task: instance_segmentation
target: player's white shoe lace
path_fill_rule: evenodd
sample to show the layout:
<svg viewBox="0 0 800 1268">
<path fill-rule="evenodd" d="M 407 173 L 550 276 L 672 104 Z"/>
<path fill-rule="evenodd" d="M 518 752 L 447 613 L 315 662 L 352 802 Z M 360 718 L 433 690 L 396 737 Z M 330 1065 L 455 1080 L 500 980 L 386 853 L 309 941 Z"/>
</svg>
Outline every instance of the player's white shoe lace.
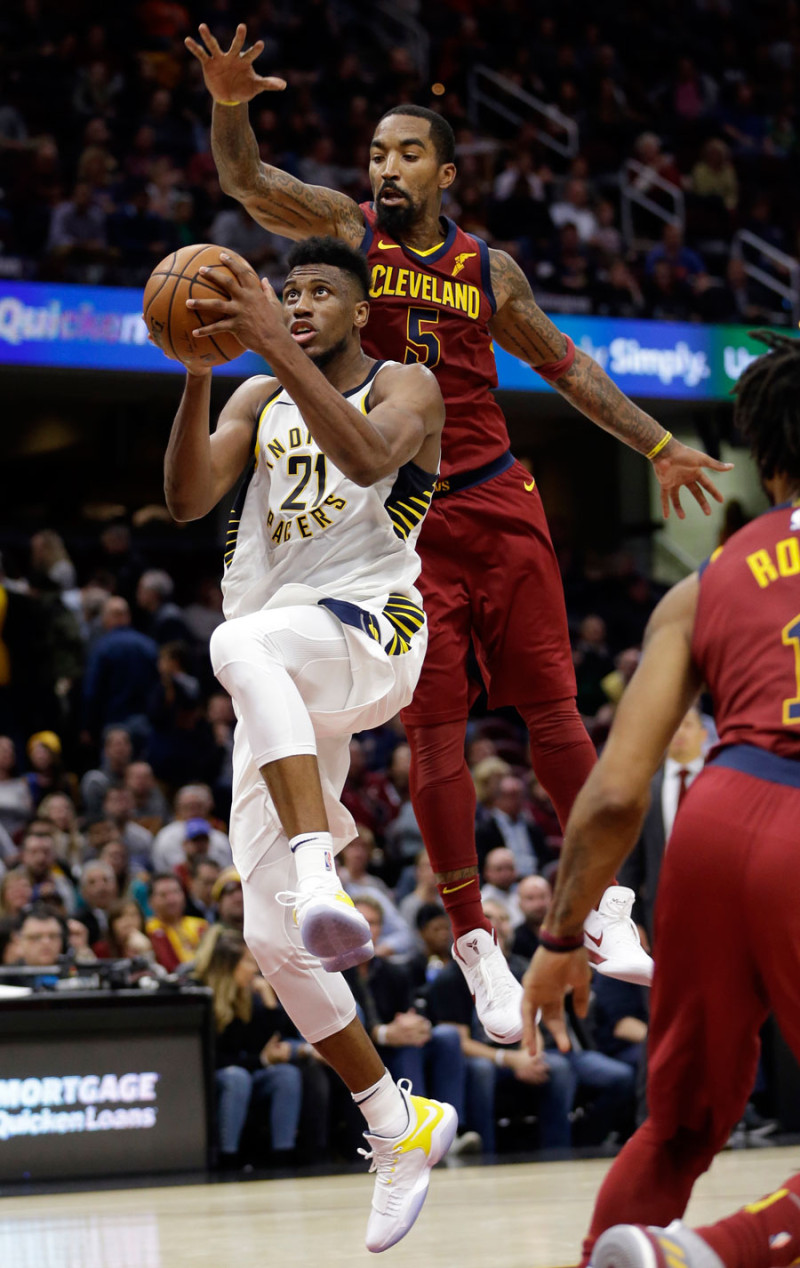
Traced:
<svg viewBox="0 0 800 1268">
<path fill-rule="evenodd" d="M 331 972 L 342 971 L 373 958 L 374 951 L 369 924 L 361 913 L 357 911 L 350 896 L 345 892 L 337 878 L 325 878 L 312 888 L 297 892 L 283 891 L 276 896 L 281 905 L 294 908 L 294 915 L 304 945 L 309 952 L 319 958 L 325 970 Z"/>
<path fill-rule="evenodd" d="M 592 1268 L 668 1268 L 680 1264 L 682 1268 L 724 1268 L 721 1259 L 701 1237 L 676 1220 L 665 1229 L 635 1225 L 618 1225 L 601 1234 L 592 1251 Z"/>
<path fill-rule="evenodd" d="M 521 984 L 515 979 L 493 934 L 481 929 L 475 929 L 457 939 L 454 947 L 455 959 L 462 971 L 474 1000 L 478 1017 L 487 1035 L 498 1044 L 514 1044 L 522 1038 L 522 1017 L 521 1013 L 523 992 Z"/>
<path fill-rule="evenodd" d="M 370 1172 L 376 1172 L 371 1211 L 366 1232 L 366 1247 L 373 1252 L 381 1252 L 394 1245 L 406 1235 L 419 1215 L 427 1194 L 431 1169 L 447 1152 L 457 1132 L 457 1113 L 451 1105 L 424 1097 L 411 1095 L 411 1083 L 407 1080 L 399 1080 L 398 1086 L 408 1109 L 408 1126 L 400 1136 L 385 1137 L 363 1133 L 371 1150 L 358 1150 L 361 1155 L 371 1160 Z"/>
<path fill-rule="evenodd" d="M 599 973 L 636 984 L 647 986 L 651 985 L 654 966 L 653 961 L 641 945 L 638 929 L 631 916 L 635 895 L 633 890 L 622 886 L 611 886 L 604 893 L 596 911 L 591 911 L 584 924 L 584 943 L 591 963 Z"/>
</svg>

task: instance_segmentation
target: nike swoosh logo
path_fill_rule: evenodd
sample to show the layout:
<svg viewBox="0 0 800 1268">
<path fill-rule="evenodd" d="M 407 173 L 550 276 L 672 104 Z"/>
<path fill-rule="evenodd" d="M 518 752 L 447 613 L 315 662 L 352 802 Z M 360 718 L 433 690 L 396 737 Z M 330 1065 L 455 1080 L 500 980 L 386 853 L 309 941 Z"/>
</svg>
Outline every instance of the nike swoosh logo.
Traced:
<svg viewBox="0 0 800 1268">
<path fill-rule="evenodd" d="M 458 891 L 473 883 L 477 879 L 475 876 L 460 884 L 452 887 L 445 886 L 442 891 L 443 894 L 450 894 Z"/>
<path fill-rule="evenodd" d="M 312 837 L 304 838 L 301 840 L 290 846 L 290 851 L 295 853 L 296 849 L 314 839 L 312 835 Z"/>
<path fill-rule="evenodd" d="M 377 245 L 380 250 L 402 249 L 399 244 L 391 243 L 387 243 L 381 240 L 379 240 Z"/>
<path fill-rule="evenodd" d="M 601 933 L 599 939 L 584 929 L 585 936 L 589 938 L 599 948 L 602 944 L 604 936 L 604 933 Z"/>
<path fill-rule="evenodd" d="M 532 491 L 535 486 L 535 479 L 529 483 L 524 481 L 524 487 L 526 491 Z"/>
<path fill-rule="evenodd" d="M 399 1143 L 393 1151 L 397 1153 L 406 1153 L 417 1147 L 422 1147 L 429 1155 L 432 1144 L 432 1131 L 444 1115 L 443 1108 L 429 1102 L 425 1107 L 426 1115 L 424 1122 L 419 1123 L 412 1134 Z"/>
</svg>

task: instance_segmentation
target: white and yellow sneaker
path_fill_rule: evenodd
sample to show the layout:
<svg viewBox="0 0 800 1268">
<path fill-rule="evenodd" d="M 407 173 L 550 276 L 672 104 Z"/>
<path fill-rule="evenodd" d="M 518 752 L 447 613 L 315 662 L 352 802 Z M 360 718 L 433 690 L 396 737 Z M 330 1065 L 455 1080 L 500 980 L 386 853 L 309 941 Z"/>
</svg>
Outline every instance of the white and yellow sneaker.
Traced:
<svg viewBox="0 0 800 1268">
<path fill-rule="evenodd" d="M 458 1123 L 456 1110 L 450 1104 L 412 1094 L 409 1080 L 399 1080 L 398 1087 L 408 1108 L 408 1126 L 402 1135 L 392 1138 L 363 1133 L 371 1149 L 358 1152 L 371 1160 L 370 1172 L 376 1172 L 371 1211 L 366 1232 L 366 1248 L 373 1252 L 381 1252 L 393 1246 L 407 1234 L 418 1217 L 426 1198 L 431 1169 L 446 1155 L 456 1135 Z"/>
<path fill-rule="evenodd" d="M 282 892 L 276 896 L 281 905 L 293 907 L 295 920 L 305 948 L 320 960 L 324 969 L 329 972 L 342 971 L 371 959 L 374 953 L 369 924 L 361 913 L 356 910 L 352 900 L 336 878 L 322 880 L 312 888 L 297 892 Z"/>
</svg>

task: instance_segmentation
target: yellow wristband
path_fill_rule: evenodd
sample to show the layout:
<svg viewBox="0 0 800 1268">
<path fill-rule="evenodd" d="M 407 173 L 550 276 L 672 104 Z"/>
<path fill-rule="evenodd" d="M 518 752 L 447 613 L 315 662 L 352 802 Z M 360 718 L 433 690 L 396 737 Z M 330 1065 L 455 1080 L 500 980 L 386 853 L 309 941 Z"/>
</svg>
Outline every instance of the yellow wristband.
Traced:
<svg viewBox="0 0 800 1268">
<path fill-rule="evenodd" d="M 232 101 L 215 99 L 215 103 L 221 105 L 221 106 L 232 107 L 238 106 L 240 104 L 244 104 L 240 101 Z"/>
<path fill-rule="evenodd" d="M 645 455 L 647 460 L 653 460 L 667 445 L 673 437 L 672 433 L 667 431 L 664 435 L 650 451 Z"/>
</svg>

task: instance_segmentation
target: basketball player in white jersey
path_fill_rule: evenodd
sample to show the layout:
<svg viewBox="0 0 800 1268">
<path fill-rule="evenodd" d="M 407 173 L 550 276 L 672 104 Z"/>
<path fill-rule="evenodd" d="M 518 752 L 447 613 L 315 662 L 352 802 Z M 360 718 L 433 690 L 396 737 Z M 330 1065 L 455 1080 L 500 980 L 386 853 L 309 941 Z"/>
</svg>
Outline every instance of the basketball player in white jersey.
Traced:
<svg viewBox="0 0 800 1268">
<path fill-rule="evenodd" d="M 233 698 L 237 716 L 230 837 L 244 892 L 246 941 L 300 1032 L 341 1076 L 364 1113 L 376 1181 L 366 1238 L 369 1250 L 382 1252 L 406 1234 L 422 1207 L 432 1166 L 445 1154 L 457 1130 L 456 1112 L 450 1105 L 411 1095 L 408 1084 L 395 1085 L 359 1020 L 351 991 L 338 971 L 373 955 L 368 924 L 352 905 L 336 875 L 332 856 L 356 834 L 352 818 L 338 800 L 348 771 L 350 734 L 386 721 L 411 699 L 424 655 L 427 631 L 415 581 L 421 568 L 414 546 L 437 476 L 444 407 L 434 376 L 422 366 L 376 362 L 361 351 L 360 331 L 368 319 L 368 274 L 364 256 L 337 240 L 317 238 L 294 247 L 281 305 L 268 283 L 223 255 L 236 280 L 218 279 L 231 291 L 231 300 L 188 301 L 217 330 L 228 330 L 269 361 L 277 377 L 252 377 L 234 392 L 209 435 L 210 372 L 190 370 L 164 459 L 168 509 L 179 522 L 204 516 L 242 478 L 231 515 L 223 583 L 225 622 L 212 635 L 211 659 L 217 677 Z"/>
</svg>

